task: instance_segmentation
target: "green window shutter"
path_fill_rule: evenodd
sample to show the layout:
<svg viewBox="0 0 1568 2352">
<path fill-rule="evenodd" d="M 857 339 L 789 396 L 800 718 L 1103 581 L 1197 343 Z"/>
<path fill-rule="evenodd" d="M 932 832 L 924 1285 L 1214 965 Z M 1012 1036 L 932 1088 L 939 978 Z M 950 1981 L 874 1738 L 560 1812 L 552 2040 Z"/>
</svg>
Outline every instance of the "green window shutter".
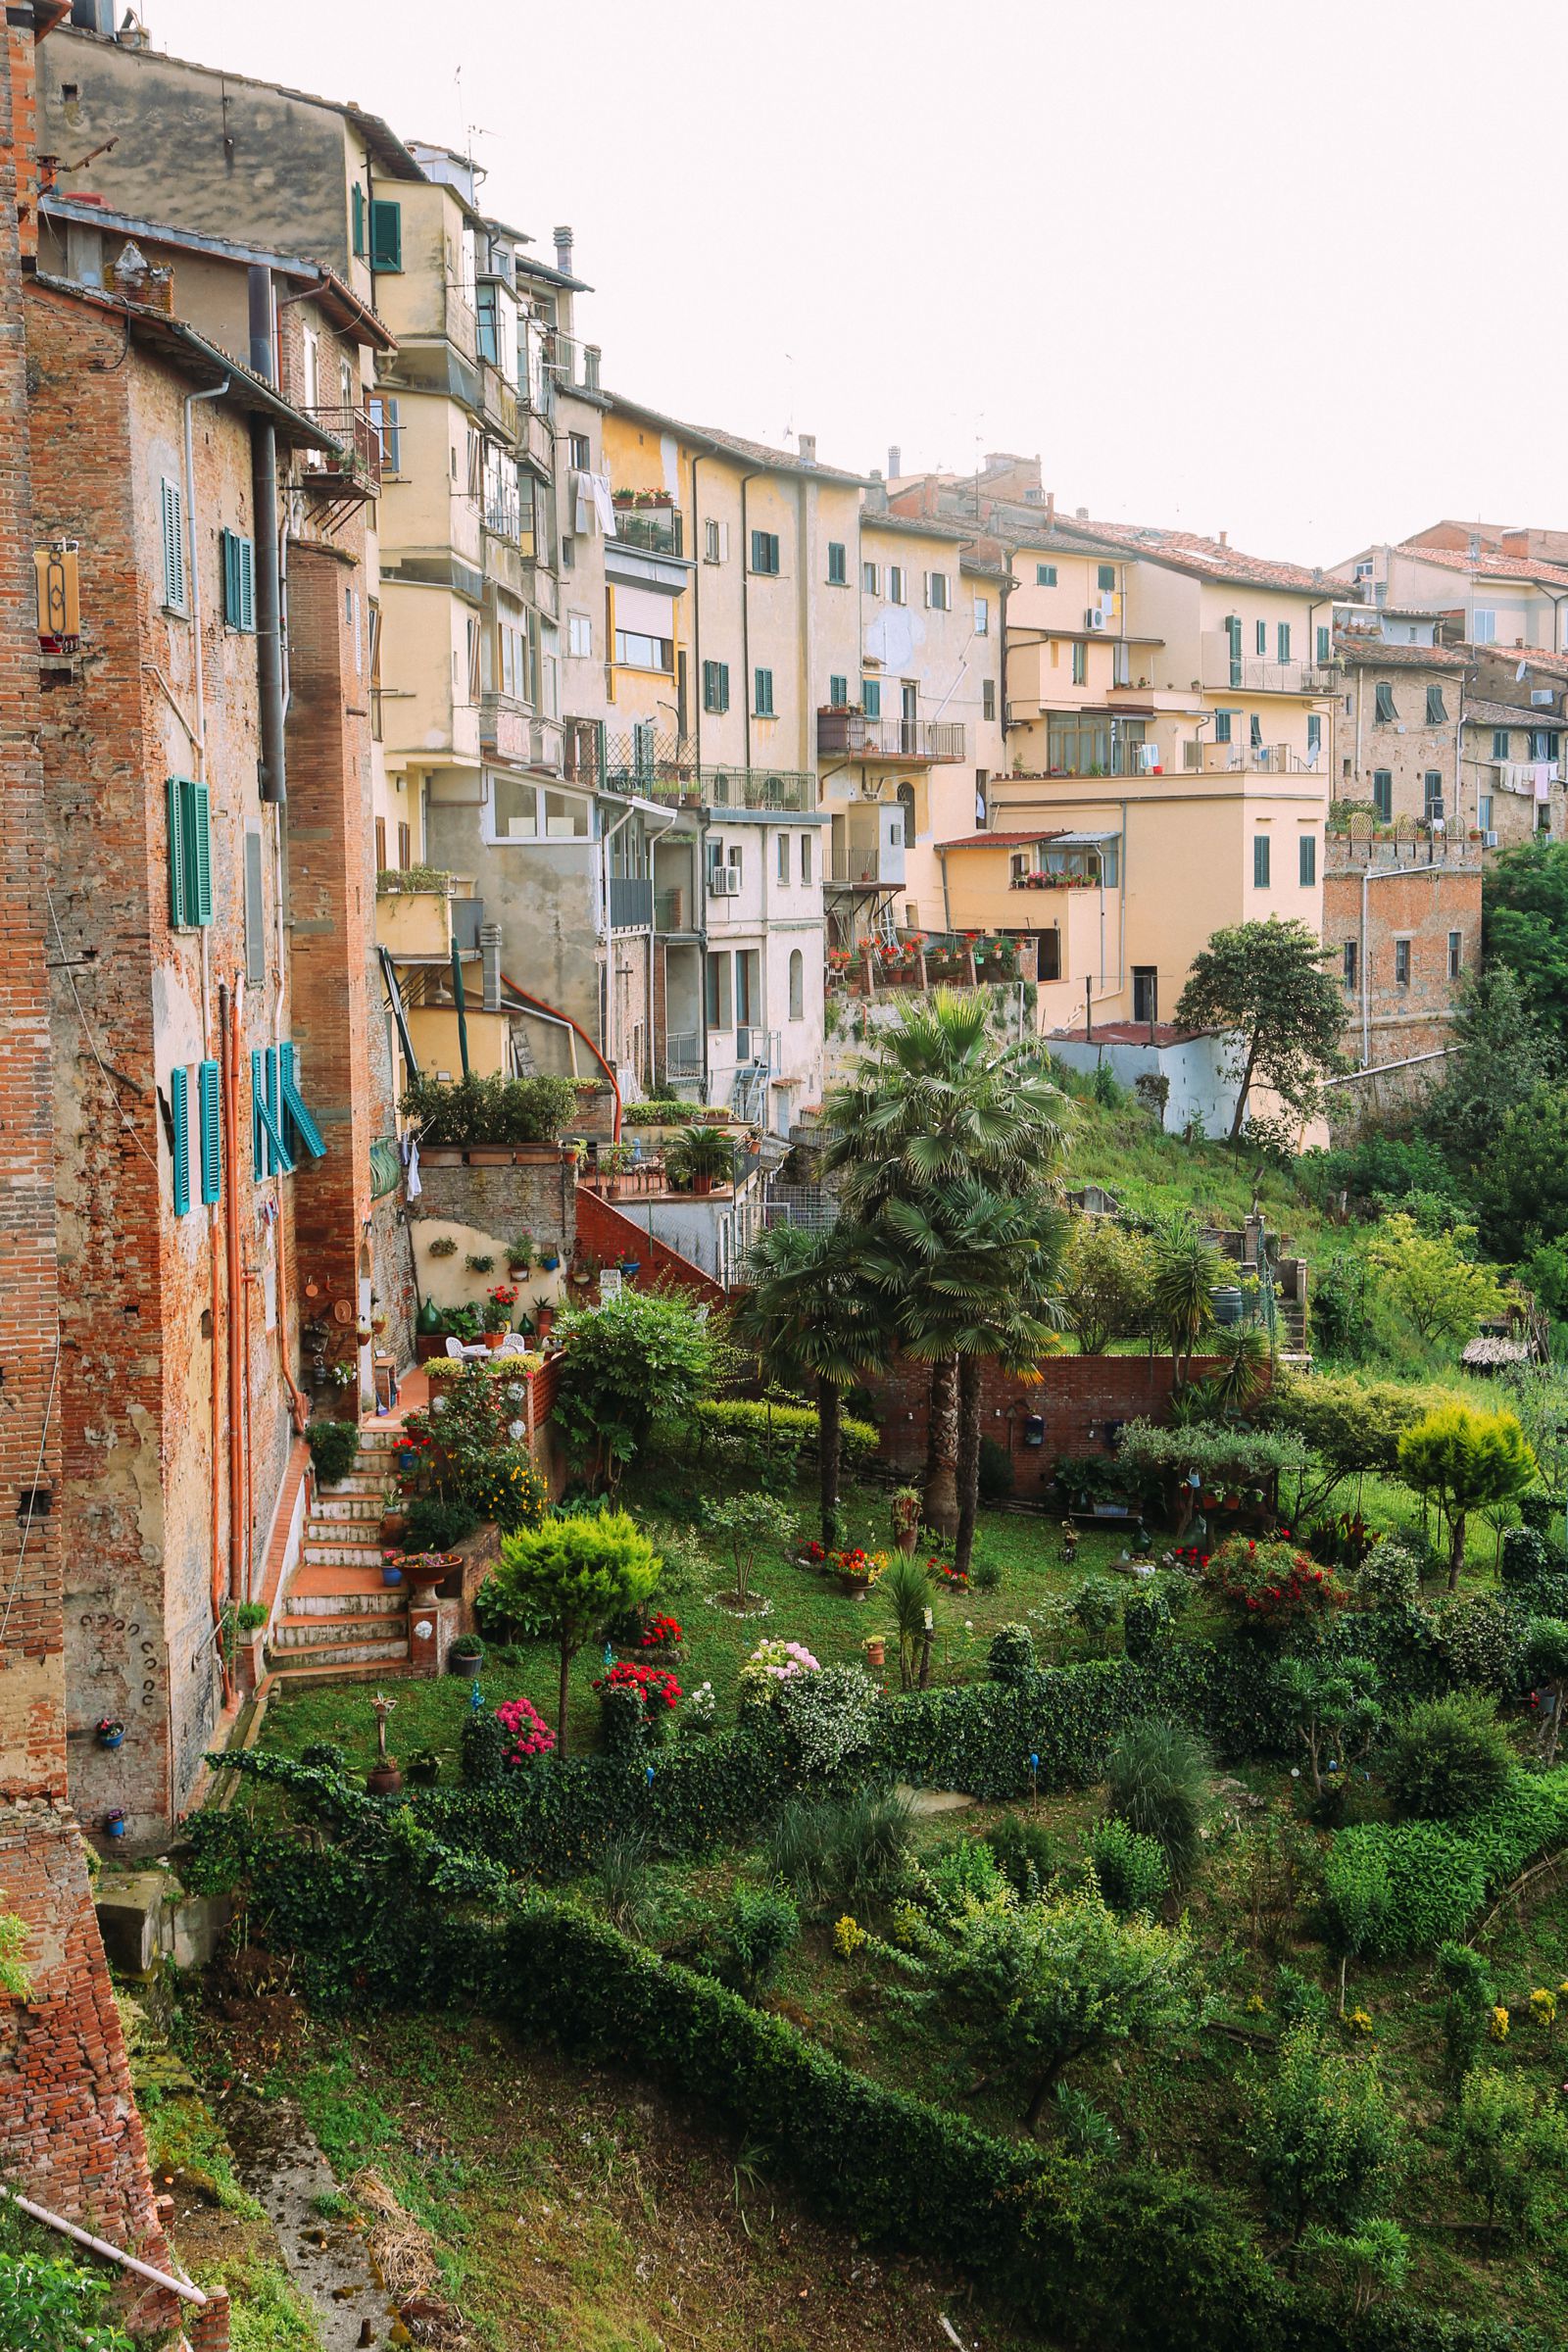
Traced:
<svg viewBox="0 0 1568 2352">
<path fill-rule="evenodd" d="M 255 566 L 254 544 L 251 540 L 242 538 L 238 540 L 239 558 L 239 580 L 240 596 L 237 625 L 245 633 L 255 633 Z"/>
<path fill-rule="evenodd" d="M 172 1070 L 170 1088 L 173 1191 L 173 1212 L 177 1217 L 186 1214 L 190 1206 L 189 1162 L 188 1081 L 185 1066 L 177 1066 Z"/>
<path fill-rule="evenodd" d="M 209 926 L 213 919 L 210 808 L 210 790 L 205 784 L 182 778 L 181 787 L 184 827 L 184 857 L 185 923 L 195 927 Z"/>
<path fill-rule="evenodd" d="M 265 985 L 267 973 L 263 873 L 263 841 L 259 831 L 247 831 L 244 838 L 244 927 L 247 984 L 254 986 Z"/>
<path fill-rule="evenodd" d="M 827 575 L 829 584 L 847 584 L 847 551 L 844 543 L 829 542 L 827 550 L 828 565 Z"/>
<path fill-rule="evenodd" d="M 366 249 L 365 235 L 366 227 L 366 200 L 362 187 L 355 181 L 351 190 L 352 252 L 357 258 L 364 258 Z"/>
<path fill-rule="evenodd" d="M 278 1117 L 278 1058 L 276 1049 L 253 1050 L 251 1055 L 254 1163 L 257 1180 L 275 1173 L 292 1171 L 294 1162 L 285 1142 Z"/>
<path fill-rule="evenodd" d="M 836 708 L 841 708 L 848 704 L 848 676 L 832 675 L 829 681 L 829 704 Z"/>
<path fill-rule="evenodd" d="M 168 857 L 170 888 L 170 921 L 172 926 L 180 927 L 185 923 L 185 842 L 183 801 L 183 779 L 171 776 L 167 781 Z"/>
<path fill-rule="evenodd" d="M 223 591 L 223 620 L 229 628 L 247 633 L 254 633 L 254 547 L 252 541 L 224 528 L 220 533 Z"/>
<path fill-rule="evenodd" d="M 1303 834 L 1298 837 L 1298 879 L 1301 887 L 1315 886 L 1316 876 L 1316 846 L 1315 835 Z"/>
<path fill-rule="evenodd" d="M 398 202 L 372 199 L 370 206 L 370 221 L 371 265 L 374 270 L 399 272 L 402 268 L 401 235 L 401 207 Z"/>
<path fill-rule="evenodd" d="M 1396 722 L 1397 712 L 1392 685 L 1384 681 L 1375 684 L 1375 719 L 1383 724 Z"/>
<path fill-rule="evenodd" d="M 718 665 L 718 691 L 719 695 L 718 710 L 720 713 L 727 712 L 730 706 L 730 682 L 729 665 L 721 662 Z"/>
<path fill-rule="evenodd" d="M 759 667 L 754 673 L 754 714 L 760 716 L 773 716 L 773 674 L 770 669 Z"/>
<path fill-rule="evenodd" d="M 1277 640 L 1278 660 L 1282 662 L 1288 662 L 1291 658 L 1292 633 L 1291 624 L 1287 622 L 1279 622 L 1277 626 Z"/>
<path fill-rule="evenodd" d="M 281 1107 L 290 1143 L 298 1157 L 298 1146 L 311 1156 L 318 1158 L 324 1156 L 325 1145 L 316 1121 L 304 1102 L 297 1085 L 295 1049 L 292 1043 L 284 1043 L 278 1051 Z"/>
<path fill-rule="evenodd" d="M 1331 657 L 1331 634 L 1328 626 L 1319 625 L 1316 630 L 1316 659 L 1319 666 L 1328 666 Z"/>
<path fill-rule="evenodd" d="M 232 627 L 237 625 L 236 617 L 239 604 L 237 536 L 225 527 L 220 533 L 223 598 L 223 617 L 225 625 Z"/>
<path fill-rule="evenodd" d="M 1270 881 L 1270 843 L 1268 835 L 1261 834 L 1254 836 L 1253 853 L 1253 886 L 1260 889 L 1268 888 Z"/>
<path fill-rule="evenodd" d="M 202 1201 L 207 1205 L 218 1201 L 221 1196 L 222 1163 L 220 1064 L 216 1059 L 200 1062 L 197 1071 Z"/>
<path fill-rule="evenodd" d="M 1113 593 L 1116 585 L 1116 575 L 1114 564 L 1101 564 L 1098 567 L 1098 586 L 1100 593 Z"/>
<path fill-rule="evenodd" d="M 1373 799 L 1378 817 L 1384 822 L 1392 822 L 1392 770 L 1375 770 L 1373 774 Z"/>
<path fill-rule="evenodd" d="M 1255 625 L 1255 651 L 1260 656 L 1266 655 L 1267 647 L 1267 625 L 1265 620 L 1259 619 Z"/>
<path fill-rule="evenodd" d="M 751 535 L 751 566 L 754 571 L 760 571 L 764 569 L 765 534 L 759 530 L 754 529 Z"/>
</svg>

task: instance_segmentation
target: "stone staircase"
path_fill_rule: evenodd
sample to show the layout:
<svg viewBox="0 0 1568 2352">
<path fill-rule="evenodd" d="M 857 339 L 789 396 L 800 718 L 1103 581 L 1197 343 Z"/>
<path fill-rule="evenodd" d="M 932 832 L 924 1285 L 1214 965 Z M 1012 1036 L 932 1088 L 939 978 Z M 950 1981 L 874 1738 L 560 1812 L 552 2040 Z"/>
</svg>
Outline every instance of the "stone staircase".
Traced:
<svg viewBox="0 0 1568 2352">
<path fill-rule="evenodd" d="M 301 1556 L 268 1642 L 270 1676 L 285 1682 L 346 1678 L 389 1680 L 408 1673 L 408 1586 L 388 1588 L 382 1583 L 380 1530 L 385 1496 L 393 1486 L 392 1452 L 400 1434 L 397 1422 L 388 1420 L 362 1425 L 359 1453 L 352 1472 L 335 1486 L 317 1490 L 306 1525 Z"/>
</svg>

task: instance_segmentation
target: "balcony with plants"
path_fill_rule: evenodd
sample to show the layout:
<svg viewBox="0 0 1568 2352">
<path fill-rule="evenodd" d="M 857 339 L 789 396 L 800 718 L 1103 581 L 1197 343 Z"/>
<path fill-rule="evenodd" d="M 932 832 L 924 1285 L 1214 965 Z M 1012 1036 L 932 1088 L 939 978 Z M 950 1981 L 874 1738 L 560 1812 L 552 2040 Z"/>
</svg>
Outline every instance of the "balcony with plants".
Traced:
<svg viewBox="0 0 1568 2352">
<path fill-rule="evenodd" d="M 682 514 L 668 495 L 658 491 L 637 491 L 621 488 L 612 492 L 617 541 L 657 555 L 683 557 L 685 553 Z"/>
<path fill-rule="evenodd" d="M 816 734 L 818 756 L 924 765 L 960 761 L 965 758 L 966 730 L 964 723 L 874 716 L 856 707 L 827 705 L 818 709 Z"/>
<path fill-rule="evenodd" d="M 471 877 L 460 876 L 426 865 L 380 870 L 376 883 L 376 941 L 398 961 L 449 960 L 453 944 L 453 901 L 472 897 L 474 886 Z"/>
</svg>

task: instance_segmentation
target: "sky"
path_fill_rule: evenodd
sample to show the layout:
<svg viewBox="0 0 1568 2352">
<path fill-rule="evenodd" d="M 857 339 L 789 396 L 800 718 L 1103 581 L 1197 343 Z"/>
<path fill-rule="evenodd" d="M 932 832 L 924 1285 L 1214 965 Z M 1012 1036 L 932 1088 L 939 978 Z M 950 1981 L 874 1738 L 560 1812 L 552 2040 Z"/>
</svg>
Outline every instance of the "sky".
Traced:
<svg viewBox="0 0 1568 2352">
<path fill-rule="evenodd" d="M 485 206 L 534 236 L 548 259 L 555 223 L 570 222 L 582 277 L 578 331 L 604 348 L 605 382 L 676 416 L 781 445 L 814 431 L 821 462 L 869 470 L 897 444 L 905 469 L 971 470 L 980 451 L 1037 454 L 1060 508 L 1215 534 L 1252 552 L 1325 564 L 1444 516 L 1568 526 L 1558 402 L 1568 357 L 1564 187 L 1551 113 L 1568 77 L 1568 11 L 1559 0 L 1516 0 L 1494 17 L 1463 0 L 585 0 L 545 8 L 505 0 L 144 0 L 153 46 L 364 105 L 410 137 L 469 149 L 486 171 Z"/>
</svg>

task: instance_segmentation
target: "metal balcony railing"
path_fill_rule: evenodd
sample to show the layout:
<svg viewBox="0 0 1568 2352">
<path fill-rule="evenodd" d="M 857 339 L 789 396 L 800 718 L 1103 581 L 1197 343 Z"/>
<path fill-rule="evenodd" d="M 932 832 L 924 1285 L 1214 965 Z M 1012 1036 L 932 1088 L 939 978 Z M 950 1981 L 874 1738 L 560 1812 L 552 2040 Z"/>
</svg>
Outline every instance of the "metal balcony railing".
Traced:
<svg viewBox="0 0 1568 2352">
<path fill-rule="evenodd" d="M 1264 774 L 1322 773 L 1322 757 L 1311 760 L 1287 745 L 1253 746 L 1249 743 L 1218 743 L 1202 739 L 1188 739 L 1182 744 L 1183 767 L 1187 772 L 1220 773 L 1246 771 Z"/>
<path fill-rule="evenodd" d="M 1205 688 L 1300 695 L 1324 695 L 1335 691 L 1331 669 L 1294 659 L 1281 660 L 1232 654 L 1222 640 L 1205 642 L 1203 666 Z"/>
<path fill-rule="evenodd" d="M 582 341 L 552 328 L 547 335 L 545 365 L 560 385 L 573 386 L 595 393 L 601 388 L 601 347 Z"/>
<path fill-rule="evenodd" d="M 496 490 L 492 488 L 484 498 L 483 518 L 486 529 L 494 534 L 514 542 L 520 538 L 520 505 L 515 491 Z"/>
<path fill-rule="evenodd" d="M 637 509 L 618 505 L 615 511 L 616 538 L 621 543 L 657 554 L 679 557 L 684 555 L 682 516 L 677 509 Z"/>
<path fill-rule="evenodd" d="M 367 410 L 342 405 L 310 409 L 304 412 L 337 443 L 337 456 L 318 451 L 306 452 L 303 461 L 303 477 L 307 487 L 323 490 L 338 498 L 362 499 L 377 496 L 381 484 L 382 433 Z"/>
<path fill-rule="evenodd" d="M 701 1031 L 667 1032 L 664 1045 L 663 1065 L 665 1076 L 679 1078 L 700 1077 L 704 1072 L 703 1040 Z"/>
<path fill-rule="evenodd" d="M 905 761 L 923 764 L 962 760 L 965 756 L 965 727 L 963 723 L 870 717 L 859 711 L 823 710 L 817 715 L 817 755 Z"/>
</svg>

